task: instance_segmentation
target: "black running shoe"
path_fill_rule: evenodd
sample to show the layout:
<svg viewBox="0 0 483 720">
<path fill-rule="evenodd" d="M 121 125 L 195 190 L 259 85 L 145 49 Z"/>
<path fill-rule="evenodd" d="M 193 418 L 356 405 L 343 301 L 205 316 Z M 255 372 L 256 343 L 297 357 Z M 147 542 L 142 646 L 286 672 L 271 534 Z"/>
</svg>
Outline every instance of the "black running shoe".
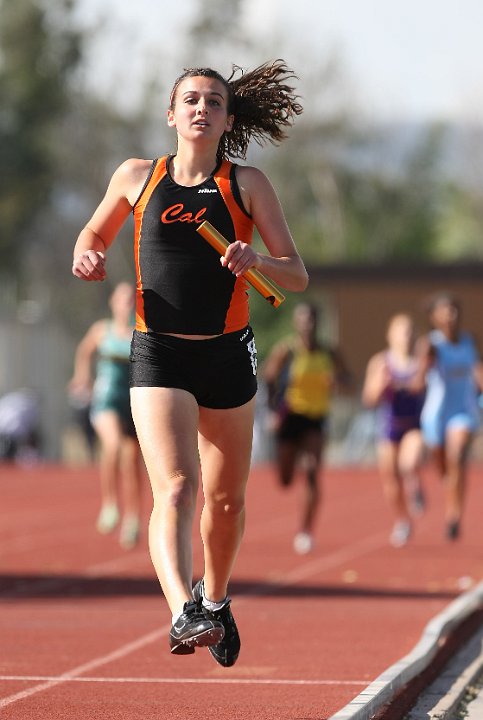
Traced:
<svg viewBox="0 0 483 720">
<path fill-rule="evenodd" d="M 219 643 L 222 639 L 224 635 L 224 628 L 221 622 L 207 616 L 201 612 L 197 602 L 193 601 L 187 601 L 183 607 L 183 612 L 172 626 L 169 637 L 170 648 L 172 654 L 192 654 L 195 650 L 195 646 L 205 646 Z"/>
<path fill-rule="evenodd" d="M 454 541 L 458 539 L 460 535 L 460 525 L 459 521 L 455 520 L 448 523 L 446 527 L 446 538 L 451 541 Z"/>
<path fill-rule="evenodd" d="M 223 639 L 216 644 L 210 645 L 208 648 L 215 661 L 224 667 L 230 667 L 234 665 L 238 657 L 241 645 L 238 630 L 230 608 L 231 601 L 228 597 L 225 604 L 220 610 L 212 612 L 202 605 L 202 600 L 204 592 L 203 580 L 200 580 L 193 589 L 193 595 L 196 602 L 206 618 L 216 622 L 222 623 L 225 633 Z"/>
</svg>

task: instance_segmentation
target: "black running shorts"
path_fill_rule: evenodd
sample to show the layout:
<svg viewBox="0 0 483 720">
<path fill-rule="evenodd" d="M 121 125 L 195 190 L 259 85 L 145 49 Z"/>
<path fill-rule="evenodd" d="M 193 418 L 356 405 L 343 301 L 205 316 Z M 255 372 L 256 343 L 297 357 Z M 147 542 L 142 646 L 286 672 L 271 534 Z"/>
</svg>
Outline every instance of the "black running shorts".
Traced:
<svg viewBox="0 0 483 720">
<path fill-rule="evenodd" d="M 297 442 L 302 440 L 309 434 L 316 433 L 321 435 L 325 432 L 326 418 L 324 417 L 315 419 L 302 415 L 288 412 L 283 418 L 277 432 L 277 437 L 280 441 Z"/>
<path fill-rule="evenodd" d="M 253 332 L 249 326 L 245 329 L 204 340 L 191 340 L 160 333 L 134 331 L 131 347 L 131 360 L 130 387 L 159 387 L 178 388 L 191 392 L 200 406 L 216 409 L 225 409 L 241 406 L 250 400 L 257 392 L 257 356 Z"/>
</svg>

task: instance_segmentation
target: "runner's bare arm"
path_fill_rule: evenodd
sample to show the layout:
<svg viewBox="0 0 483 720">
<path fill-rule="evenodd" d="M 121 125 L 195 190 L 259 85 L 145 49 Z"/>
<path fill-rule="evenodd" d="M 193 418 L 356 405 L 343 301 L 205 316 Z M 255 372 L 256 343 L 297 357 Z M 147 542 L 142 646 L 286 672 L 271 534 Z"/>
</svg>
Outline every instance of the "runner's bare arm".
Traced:
<svg viewBox="0 0 483 720">
<path fill-rule="evenodd" d="M 76 277 L 88 281 L 103 281 L 106 275 L 105 264 L 105 252 L 110 246 L 132 210 L 133 205 L 140 192 L 151 165 L 151 161 L 136 159 L 126 161 L 116 169 L 112 177 L 104 197 L 89 221 L 80 233 L 74 248 L 74 255 L 72 272 Z"/>
<path fill-rule="evenodd" d="M 266 176 L 255 167 L 239 167 L 236 173 L 242 197 L 246 210 L 251 214 L 262 239 L 270 254 L 256 253 L 253 248 L 242 243 L 232 243 L 226 252 L 223 264 L 236 274 L 241 274 L 251 267 L 255 267 L 282 287 L 297 292 L 305 290 L 308 283 L 308 275 L 291 235 L 275 190 Z"/>
</svg>

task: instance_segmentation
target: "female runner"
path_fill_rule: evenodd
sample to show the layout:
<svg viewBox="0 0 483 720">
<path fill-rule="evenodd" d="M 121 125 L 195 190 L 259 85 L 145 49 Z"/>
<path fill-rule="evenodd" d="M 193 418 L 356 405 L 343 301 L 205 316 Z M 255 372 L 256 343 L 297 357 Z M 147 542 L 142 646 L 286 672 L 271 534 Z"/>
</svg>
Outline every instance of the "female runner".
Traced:
<svg viewBox="0 0 483 720">
<path fill-rule="evenodd" d="M 115 171 L 103 200 L 80 234 L 74 249 L 73 274 L 86 281 L 102 281 L 106 276 L 106 252 L 131 211 L 135 222 L 134 252 L 137 276 L 137 314 L 131 353 L 131 405 L 136 428 L 152 487 L 154 503 L 150 524 L 150 554 L 172 614 L 170 645 L 173 654 L 193 653 L 196 645 L 207 645 L 216 661 L 223 666 L 233 665 L 239 654 L 240 640 L 226 590 L 242 538 L 245 515 L 245 489 L 249 472 L 256 387 L 256 348 L 249 322 L 246 271 L 255 267 L 289 291 L 304 291 L 309 278 L 292 238 L 275 191 L 266 176 L 255 167 L 234 164 L 226 158 L 244 158 L 250 140 L 278 142 L 285 137 L 285 130 L 302 110 L 289 83 L 294 76 L 280 59 L 240 75 L 236 67 L 228 80 L 210 68 L 189 68 L 174 82 L 166 122 L 177 131 L 177 151 L 153 160 L 129 159 Z M 200 530 L 204 548 L 204 577 L 192 588 L 192 526 L 201 464 L 204 499 Z M 221 259 L 196 230 L 203 220 L 209 220 L 230 242 Z M 250 243 L 255 225 L 268 252 L 256 252 Z"/>
</svg>

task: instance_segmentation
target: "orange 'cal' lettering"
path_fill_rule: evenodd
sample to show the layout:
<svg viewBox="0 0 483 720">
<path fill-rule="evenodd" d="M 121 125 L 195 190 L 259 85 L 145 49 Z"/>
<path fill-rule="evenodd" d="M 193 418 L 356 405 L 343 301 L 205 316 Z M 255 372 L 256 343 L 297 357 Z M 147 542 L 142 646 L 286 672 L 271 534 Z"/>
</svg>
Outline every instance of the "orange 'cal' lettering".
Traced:
<svg viewBox="0 0 483 720">
<path fill-rule="evenodd" d="M 184 212 L 184 206 L 181 202 L 169 207 L 162 213 L 161 218 L 162 223 L 167 224 L 178 222 L 201 223 L 203 217 L 206 212 L 206 208 L 201 208 L 195 215 L 191 212 Z"/>
</svg>

